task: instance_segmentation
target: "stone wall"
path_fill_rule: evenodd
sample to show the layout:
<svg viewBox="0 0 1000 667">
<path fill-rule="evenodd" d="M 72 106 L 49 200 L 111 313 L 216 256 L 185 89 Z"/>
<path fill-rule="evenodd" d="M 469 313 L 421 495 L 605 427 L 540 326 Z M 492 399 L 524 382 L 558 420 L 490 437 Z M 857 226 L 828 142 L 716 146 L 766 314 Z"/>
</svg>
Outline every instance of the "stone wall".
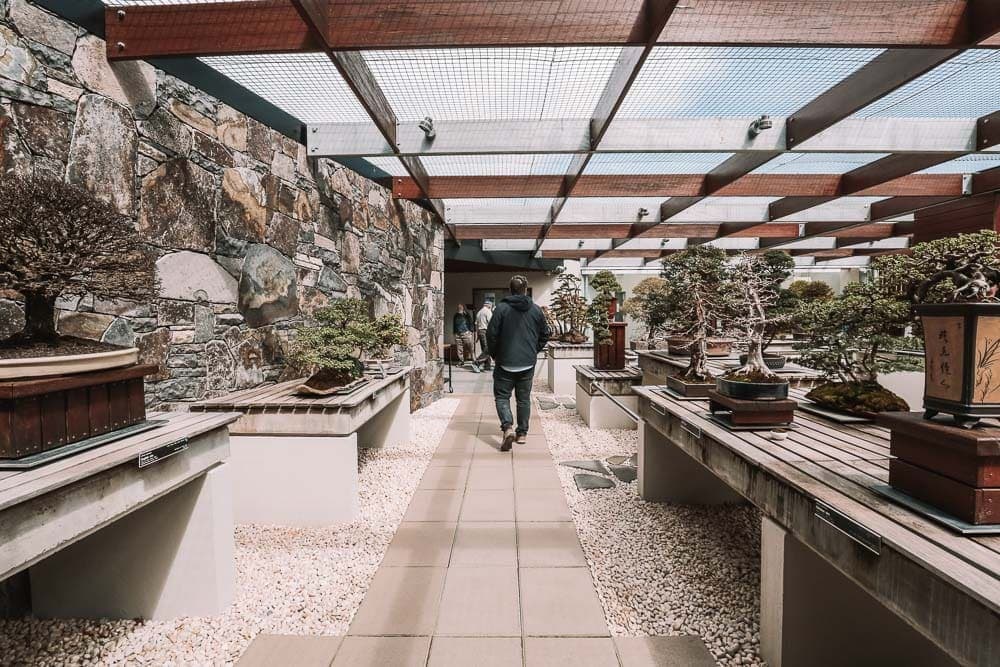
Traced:
<svg viewBox="0 0 1000 667">
<path fill-rule="evenodd" d="M 392 200 L 388 190 L 331 161 L 308 159 L 303 146 L 142 61 L 108 65 L 103 41 L 23 0 L 0 0 L 0 173 L 48 173 L 86 187 L 134 217 L 142 236 L 157 248 L 161 293 L 152 303 L 104 302 L 85 295 L 62 298 L 58 324 L 63 333 L 139 347 L 143 360 L 161 366 L 146 388 L 154 405 L 199 399 L 288 377 L 285 356 L 290 335 L 315 309 L 341 296 L 368 299 L 374 313 L 399 312 L 407 323 L 409 340 L 399 359 L 413 366 L 414 407 L 435 399 L 441 384 L 443 229 L 425 210 L 409 202 Z M 15 331 L 24 317 L 12 293 L 0 300 L 0 337 Z"/>
</svg>

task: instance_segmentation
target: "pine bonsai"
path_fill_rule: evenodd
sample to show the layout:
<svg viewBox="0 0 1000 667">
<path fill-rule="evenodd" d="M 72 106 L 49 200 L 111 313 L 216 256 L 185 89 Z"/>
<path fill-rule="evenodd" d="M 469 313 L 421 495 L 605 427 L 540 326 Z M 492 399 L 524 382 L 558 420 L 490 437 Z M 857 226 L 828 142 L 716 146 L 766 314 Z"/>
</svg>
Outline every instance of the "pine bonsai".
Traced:
<svg viewBox="0 0 1000 667">
<path fill-rule="evenodd" d="M 714 378 L 707 368 L 707 355 L 706 342 L 708 337 L 719 332 L 717 324 L 729 298 L 727 255 L 724 250 L 708 245 L 697 245 L 663 259 L 661 275 L 665 282 L 665 297 L 667 309 L 671 314 L 670 321 L 679 335 L 691 337 L 689 366 L 678 378 L 689 383 L 706 383 Z"/>
<path fill-rule="evenodd" d="M 155 259 L 150 247 L 141 241 L 131 219 L 82 188 L 48 177 L 5 176 L 0 182 L 0 289 L 11 290 L 23 296 L 26 324 L 22 333 L 4 343 L 8 348 L 40 344 L 55 346 L 60 342 L 55 323 L 55 304 L 59 296 L 90 294 L 98 298 L 138 300 L 152 298 L 156 293 Z"/>
<path fill-rule="evenodd" d="M 806 301 L 827 300 L 833 298 L 834 294 L 833 290 L 828 284 L 821 281 L 813 280 L 803 280 L 799 279 L 792 282 L 789 286 L 789 290 L 799 301 Z"/>
<path fill-rule="evenodd" d="M 595 295 L 587 309 L 587 318 L 594 331 L 595 345 L 606 345 L 613 342 L 609 325 L 610 321 L 609 309 L 617 294 L 622 291 L 622 287 L 612 272 L 605 270 L 595 273 L 590 283 L 595 291 Z"/>
<path fill-rule="evenodd" d="M 574 275 L 563 272 L 557 278 L 559 285 L 553 293 L 551 313 L 555 322 L 559 340 L 572 343 L 583 343 L 586 339 L 585 334 L 587 305 L 580 293 L 580 279 Z"/>
<path fill-rule="evenodd" d="M 665 279 L 656 276 L 646 278 L 639 282 L 632 291 L 632 295 L 625 303 L 622 308 L 625 313 L 642 324 L 646 330 L 647 339 L 651 345 L 659 335 L 663 333 L 670 318 L 669 303 Z"/>
<path fill-rule="evenodd" d="M 850 283 L 839 297 L 802 303 L 796 314 L 796 319 L 810 336 L 809 341 L 798 346 L 802 351 L 800 360 L 803 365 L 822 371 L 828 382 L 812 390 L 807 397 L 821 405 L 850 413 L 865 415 L 886 411 L 905 411 L 910 408 L 903 399 L 881 386 L 877 380 L 879 373 L 921 369 L 920 361 L 906 356 L 890 357 L 883 354 L 905 345 L 905 340 L 891 334 L 892 325 L 901 325 L 909 319 L 908 304 L 888 293 L 881 282 Z"/>
</svg>

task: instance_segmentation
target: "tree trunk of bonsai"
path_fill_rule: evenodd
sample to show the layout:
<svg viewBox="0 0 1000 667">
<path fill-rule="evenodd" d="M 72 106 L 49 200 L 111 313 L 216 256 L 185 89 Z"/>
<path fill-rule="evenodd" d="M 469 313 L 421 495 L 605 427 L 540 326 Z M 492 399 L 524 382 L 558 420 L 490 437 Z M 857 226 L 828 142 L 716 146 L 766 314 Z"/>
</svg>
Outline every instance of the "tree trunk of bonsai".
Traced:
<svg viewBox="0 0 1000 667">
<path fill-rule="evenodd" d="M 743 375 L 762 378 L 777 378 L 776 374 L 767 366 L 763 358 L 764 340 L 767 324 L 766 312 L 758 296 L 754 294 L 751 301 L 752 322 L 748 329 L 748 340 L 747 361 L 741 368 L 732 374 L 737 375 Z"/>
<path fill-rule="evenodd" d="M 21 339 L 26 341 L 49 342 L 55 342 L 59 337 L 56 329 L 55 316 L 55 303 L 58 295 L 41 292 L 24 292 L 25 320 L 25 326 Z"/>
<path fill-rule="evenodd" d="M 708 334 L 704 304 L 699 298 L 695 304 L 695 312 L 696 324 L 693 333 L 693 339 L 690 351 L 690 363 L 683 376 L 685 379 L 700 382 L 705 381 L 709 376 L 707 368 L 707 336 Z"/>
</svg>

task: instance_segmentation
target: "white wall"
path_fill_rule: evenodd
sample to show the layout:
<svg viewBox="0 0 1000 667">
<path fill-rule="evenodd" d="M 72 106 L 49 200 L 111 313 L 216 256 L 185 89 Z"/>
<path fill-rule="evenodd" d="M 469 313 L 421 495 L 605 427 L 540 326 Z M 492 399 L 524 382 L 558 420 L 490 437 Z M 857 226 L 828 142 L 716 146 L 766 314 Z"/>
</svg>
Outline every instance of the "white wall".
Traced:
<svg viewBox="0 0 1000 667">
<path fill-rule="evenodd" d="M 445 325 L 445 343 L 453 343 L 452 326 L 452 319 L 459 303 L 473 304 L 473 289 L 484 288 L 502 288 L 501 297 L 508 293 L 507 286 L 514 272 L 484 272 L 454 273 L 446 271 L 444 279 Z M 518 271 L 528 279 L 534 301 L 541 306 L 549 306 L 553 290 L 557 287 L 556 276 L 540 272 Z"/>
</svg>

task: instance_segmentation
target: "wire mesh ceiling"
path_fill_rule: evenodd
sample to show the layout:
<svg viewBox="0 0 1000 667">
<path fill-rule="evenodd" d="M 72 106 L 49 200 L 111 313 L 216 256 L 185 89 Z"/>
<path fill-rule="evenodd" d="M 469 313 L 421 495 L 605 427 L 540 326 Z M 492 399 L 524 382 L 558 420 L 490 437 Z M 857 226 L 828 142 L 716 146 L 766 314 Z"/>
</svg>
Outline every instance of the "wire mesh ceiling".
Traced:
<svg viewBox="0 0 1000 667">
<path fill-rule="evenodd" d="M 783 153 L 753 171 L 754 174 L 843 174 L 885 157 L 887 153 Z"/>
</svg>

